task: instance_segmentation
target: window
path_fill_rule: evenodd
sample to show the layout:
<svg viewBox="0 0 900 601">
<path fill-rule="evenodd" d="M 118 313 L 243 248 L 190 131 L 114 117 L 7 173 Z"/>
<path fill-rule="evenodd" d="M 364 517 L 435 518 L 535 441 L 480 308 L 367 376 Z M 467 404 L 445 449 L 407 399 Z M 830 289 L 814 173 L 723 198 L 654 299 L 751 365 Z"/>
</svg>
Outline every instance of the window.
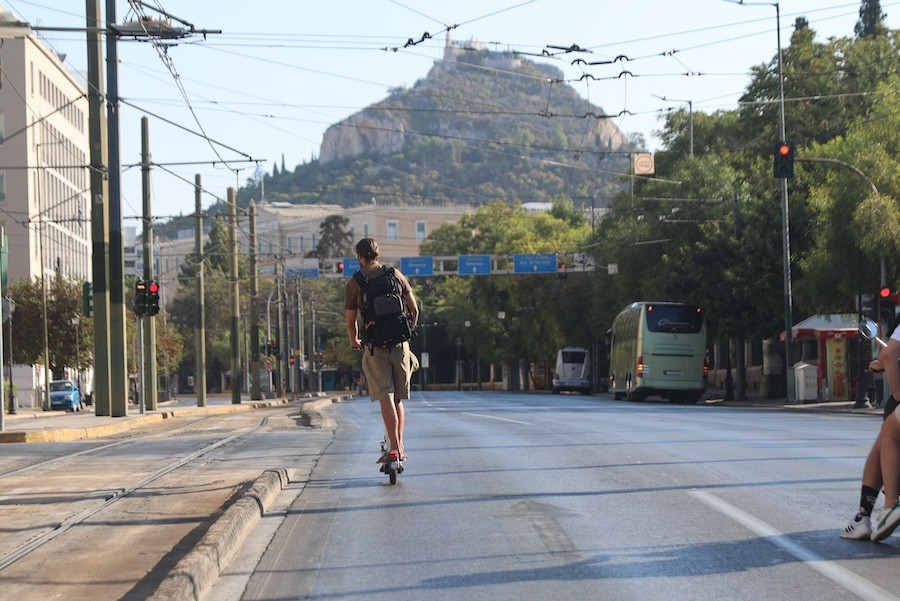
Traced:
<svg viewBox="0 0 900 601">
<path fill-rule="evenodd" d="M 426 223 L 420 221 L 416 223 L 416 241 L 421 242 L 425 240 L 426 234 Z"/>
<path fill-rule="evenodd" d="M 370 237 L 369 232 L 369 226 L 367 222 L 363 226 L 363 238 L 368 238 Z"/>
<path fill-rule="evenodd" d="M 5 177 L 5 173 L 2 171 L 0 171 L 0 202 L 5 202 L 6 200 Z"/>
<path fill-rule="evenodd" d="M 398 223 L 395 221 L 388 221 L 387 226 L 387 239 L 393 241 L 398 240 Z"/>
<path fill-rule="evenodd" d="M 5 138 L 5 117 L 3 112 L 0 112 L 0 145 L 4 144 Z M 2 78 L 2 75 L 0 75 L 0 78 Z"/>
</svg>

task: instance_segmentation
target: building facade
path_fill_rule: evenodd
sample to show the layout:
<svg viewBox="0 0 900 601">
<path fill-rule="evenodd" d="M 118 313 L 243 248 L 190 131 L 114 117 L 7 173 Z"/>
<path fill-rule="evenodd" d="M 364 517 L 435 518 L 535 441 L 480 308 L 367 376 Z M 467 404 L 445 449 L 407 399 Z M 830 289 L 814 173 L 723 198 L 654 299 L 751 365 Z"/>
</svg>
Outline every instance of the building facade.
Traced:
<svg viewBox="0 0 900 601">
<path fill-rule="evenodd" d="M 346 209 L 338 205 L 297 205 L 289 203 L 263 203 L 257 203 L 257 250 L 261 274 L 272 274 L 277 263 L 287 270 L 300 270 L 310 265 L 306 255 L 317 247 L 322 222 L 329 216 L 342 215 L 348 218 L 348 229 L 354 243 L 361 238 L 372 237 L 378 241 L 381 255 L 386 261 L 399 264 L 400 257 L 418 256 L 420 243 L 435 229 L 446 223 L 455 223 L 473 208 L 462 205 L 440 206 L 395 206 L 374 204 Z M 196 249 L 193 231 L 186 231 L 184 236 L 174 240 L 160 240 L 155 242 L 155 274 L 163 292 L 162 303 L 168 302 L 168 292 L 177 289 L 179 273 L 186 257 Z M 238 244 L 242 253 L 250 253 L 249 226 L 246 215 L 240 215 L 238 229 Z M 134 261 L 140 265 L 140 258 Z"/>
<path fill-rule="evenodd" d="M 91 248 L 88 104 L 85 86 L 81 78 L 69 71 L 55 52 L 11 13 L 0 10 L 0 221 L 8 246 L 8 282 L 38 278 L 53 278 L 57 273 L 77 281 L 91 280 Z M 18 406 L 41 406 L 40 391 L 47 371 L 36 366 L 14 366 L 13 372 Z"/>
<path fill-rule="evenodd" d="M 77 76 L 68 71 L 59 56 L 25 27 L 9 24 L 14 20 L 9 12 L 0 12 L 0 167 L 0 221 L 9 239 L 9 281 L 59 273 L 77 280 L 89 280 L 91 271 L 89 147 L 88 132 L 88 104 L 85 87 Z"/>
</svg>

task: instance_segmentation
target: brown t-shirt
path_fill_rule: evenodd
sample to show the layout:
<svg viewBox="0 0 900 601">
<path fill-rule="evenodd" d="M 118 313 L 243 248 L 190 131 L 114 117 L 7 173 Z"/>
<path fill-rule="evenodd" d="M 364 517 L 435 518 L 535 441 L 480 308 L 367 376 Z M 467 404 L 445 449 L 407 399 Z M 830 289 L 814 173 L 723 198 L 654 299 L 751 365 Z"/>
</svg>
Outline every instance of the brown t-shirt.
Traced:
<svg viewBox="0 0 900 601">
<path fill-rule="evenodd" d="M 351 277 L 348 282 L 345 291 L 345 310 L 360 310 L 362 305 L 361 288 L 355 278 Z M 367 279 L 373 279 L 380 276 L 383 272 L 383 266 L 376 261 L 360 270 Z M 400 283 L 401 295 L 405 295 L 410 289 L 410 285 L 407 279 L 399 270 L 395 269 L 394 274 Z"/>
</svg>

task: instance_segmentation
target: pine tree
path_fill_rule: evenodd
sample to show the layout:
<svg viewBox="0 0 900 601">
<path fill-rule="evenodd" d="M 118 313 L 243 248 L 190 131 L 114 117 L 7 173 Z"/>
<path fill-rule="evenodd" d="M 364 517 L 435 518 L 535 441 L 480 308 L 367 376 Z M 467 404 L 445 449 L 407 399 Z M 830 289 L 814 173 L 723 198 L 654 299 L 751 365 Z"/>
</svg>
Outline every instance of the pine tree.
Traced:
<svg viewBox="0 0 900 601">
<path fill-rule="evenodd" d="M 880 0 L 863 0 L 859 12 L 860 17 L 854 29 L 854 32 L 858 38 L 877 36 L 885 31 L 883 22 L 887 15 L 881 9 L 880 4 Z"/>
</svg>

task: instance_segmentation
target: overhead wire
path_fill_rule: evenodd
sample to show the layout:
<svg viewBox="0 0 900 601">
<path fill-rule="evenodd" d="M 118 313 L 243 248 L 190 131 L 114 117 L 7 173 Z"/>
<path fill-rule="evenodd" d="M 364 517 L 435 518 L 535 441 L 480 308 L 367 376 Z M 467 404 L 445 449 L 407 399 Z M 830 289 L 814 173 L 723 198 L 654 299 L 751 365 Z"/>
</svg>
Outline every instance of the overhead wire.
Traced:
<svg viewBox="0 0 900 601">
<path fill-rule="evenodd" d="M 623 125 L 628 117 L 633 115 L 640 114 L 644 114 L 655 111 L 644 111 L 642 112 L 638 111 L 632 112 L 627 109 L 627 102 L 624 109 L 620 111 L 614 116 L 619 117 L 619 126 Z M 704 28 L 700 28 L 691 30 L 684 32 L 678 32 L 674 34 L 666 34 L 666 36 L 652 36 L 648 38 L 641 38 L 644 40 L 657 39 L 674 35 L 681 35 L 692 34 L 709 29 L 719 29 L 724 26 L 716 26 L 718 27 Z M 469 21 L 463 21 L 459 24 L 466 24 L 472 22 L 481 18 L 486 18 L 487 16 L 491 16 L 500 12 L 502 12 L 531 3 L 529 2 L 525 2 L 507 8 L 500 11 L 496 11 L 487 15 L 482 16 L 477 19 L 473 19 Z M 708 45 L 707 43 L 702 45 L 695 45 L 688 48 L 679 50 L 680 53 L 687 50 L 694 49 Z M 668 74 L 656 73 L 658 74 L 648 74 L 642 75 L 645 77 L 663 77 Z M 548 115 L 555 117 L 561 117 L 562 115 L 558 114 L 554 114 L 549 109 L 544 112 Z M 760 18 L 749 22 L 768 22 L 772 19 Z M 267 116 L 267 118 L 276 119 L 289 119 L 289 117 L 279 116 L 272 115 L 271 117 Z M 623 84 L 625 88 L 626 99 L 627 97 L 627 77 L 622 77 L 623 80 L 625 80 Z M 606 45 L 600 46 L 588 47 L 588 49 L 593 50 L 607 46 L 609 44 L 604 44 Z M 319 70 L 312 70 L 315 72 L 323 73 L 327 75 L 335 75 Z M 246 117 L 252 117 L 252 115 L 248 115 L 237 110 L 236 114 L 242 114 Z M 370 83 L 378 85 L 382 85 L 388 87 L 386 84 L 380 84 L 377 82 L 370 82 L 370 81 L 366 83 Z M 422 16 L 426 17 L 431 18 L 437 22 L 443 22 L 423 14 Z M 208 48 L 212 48 L 214 44 L 203 44 Z M 393 2 L 396 4 L 405 8 L 409 8 L 404 6 L 397 2 Z M 36 3 L 30 2 L 25 2 L 26 4 L 37 5 Z M 365 80 L 361 80 L 358 78 L 350 78 L 359 81 L 367 81 Z M 219 106 L 224 106 L 227 104 L 219 102 Z M 765 33 L 770 34 L 772 30 L 768 29 Z M 684 75 L 682 74 L 670 74 L 673 76 Z M 344 37 L 345 43 L 350 37 Z M 589 85 L 589 82 L 585 81 L 585 86 Z M 257 57 L 252 57 L 256 60 L 261 60 Z M 844 6 L 854 6 L 856 5 L 851 5 L 841 5 Z M 453 110 L 451 109 L 438 109 L 441 110 Z M 610 116 L 604 115 L 605 118 L 609 118 Z M 19 2 L 23 2 L 25 0 L 18 0 Z M 342 36 L 336 36 L 336 38 L 340 38 Z M 749 34 L 752 35 L 761 35 L 759 34 Z M 654 55 L 646 55 L 649 56 L 656 56 Z M 716 43 L 722 43 L 721 41 Z M 396 108 L 391 110 L 397 110 Z M 597 116 L 596 114 L 591 116 Z M 336 76 L 341 77 L 337 75 Z M 549 97 L 549 91 L 548 94 Z"/>
</svg>

